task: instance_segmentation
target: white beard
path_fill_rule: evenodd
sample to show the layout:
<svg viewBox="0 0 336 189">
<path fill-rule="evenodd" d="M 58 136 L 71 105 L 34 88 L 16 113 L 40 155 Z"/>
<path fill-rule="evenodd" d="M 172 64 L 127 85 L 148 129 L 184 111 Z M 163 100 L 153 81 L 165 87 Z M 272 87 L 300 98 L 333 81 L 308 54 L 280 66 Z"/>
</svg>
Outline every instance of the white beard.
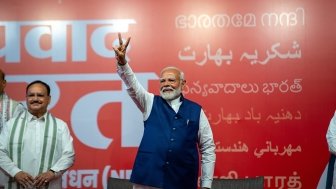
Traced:
<svg viewBox="0 0 336 189">
<path fill-rule="evenodd" d="M 173 90 L 174 91 L 163 92 L 163 89 L 165 89 L 164 87 L 161 91 L 160 89 L 160 94 L 162 98 L 169 101 L 173 100 L 177 98 L 181 95 L 181 88 L 175 89 L 169 88 Z"/>
</svg>

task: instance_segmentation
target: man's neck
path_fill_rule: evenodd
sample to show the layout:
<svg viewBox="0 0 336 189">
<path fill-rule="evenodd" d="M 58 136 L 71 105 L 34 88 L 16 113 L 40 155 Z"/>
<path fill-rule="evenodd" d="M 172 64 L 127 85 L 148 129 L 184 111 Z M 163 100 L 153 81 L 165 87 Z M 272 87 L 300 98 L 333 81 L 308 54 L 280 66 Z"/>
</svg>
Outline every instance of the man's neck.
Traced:
<svg viewBox="0 0 336 189">
<path fill-rule="evenodd" d="M 28 110 L 30 113 L 31 114 L 36 117 L 39 118 L 43 117 L 44 116 L 46 112 L 35 112 Z"/>
<path fill-rule="evenodd" d="M 171 104 L 170 105 L 179 103 L 180 101 L 181 96 L 178 96 L 177 98 L 170 100 L 165 100 L 169 103 L 167 104 Z"/>
</svg>

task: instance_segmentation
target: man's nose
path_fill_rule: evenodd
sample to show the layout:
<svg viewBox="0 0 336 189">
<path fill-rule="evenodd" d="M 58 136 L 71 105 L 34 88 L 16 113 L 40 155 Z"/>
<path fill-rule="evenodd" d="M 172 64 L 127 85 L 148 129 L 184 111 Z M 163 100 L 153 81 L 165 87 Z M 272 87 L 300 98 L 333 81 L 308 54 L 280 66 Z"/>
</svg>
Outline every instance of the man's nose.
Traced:
<svg viewBox="0 0 336 189">
<path fill-rule="evenodd" d="M 37 100 L 38 98 L 39 97 L 35 94 L 33 97 L 33 100 Z"/>
<path fill-rule="evenodd" d="M 170 84 L 171 83 L 167 80 L 162 84 L 165 86 L 169 86 Z"/>
</svg>

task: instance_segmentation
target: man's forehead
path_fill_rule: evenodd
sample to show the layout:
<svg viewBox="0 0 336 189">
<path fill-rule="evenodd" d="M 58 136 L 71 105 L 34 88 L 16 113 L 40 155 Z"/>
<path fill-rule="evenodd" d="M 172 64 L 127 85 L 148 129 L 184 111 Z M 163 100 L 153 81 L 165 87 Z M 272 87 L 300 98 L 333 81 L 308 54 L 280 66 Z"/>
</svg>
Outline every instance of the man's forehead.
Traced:
<svg viewBox="0 0 336 189">
<path fill-rule="evenodd" d="M 176 78 L 177 75 L 172 73 L 168 73 L 170 74 L 162 74 L 161 78 Z"/>
<path fill-rule="evenodd" d="M 41 84 L 37 83 L 32 85 L 28 88 L 28 91 L 46 91 L 47 90 L 45 86 Z"/>
<path fill-rule="evenodd" d="M 163 72 L 162 71 L 161 77 L 175 77 L 179 74 L 177 70 L 167 70 Z"/>
</svg>

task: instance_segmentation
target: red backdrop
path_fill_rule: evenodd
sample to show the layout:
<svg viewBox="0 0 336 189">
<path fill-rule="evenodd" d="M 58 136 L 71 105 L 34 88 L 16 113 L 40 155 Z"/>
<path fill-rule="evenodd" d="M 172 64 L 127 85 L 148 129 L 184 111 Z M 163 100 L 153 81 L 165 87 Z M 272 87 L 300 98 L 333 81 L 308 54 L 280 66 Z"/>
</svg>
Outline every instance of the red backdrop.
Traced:
<svg viewBox="0 0 336 189">
<path fill-rule="evenodd" d="M 123 86 L 116 73 L 114 54 L 111 47 L 117 43 L 117 32 L 122 32 L 123 37 L 132 37 L 128 54 L 129 62 L 143 84 L 152 92 L 158 94 L 158 76 L 162 68 L 169 65 L 180 67 L 185 73 L 187 81 L 186 97 L 199 102 L 205 110 L 211 124 L 216 144 L 217 160 L 214 176 L 225 178 L 239 178 L 259 176 L 265 176 L 265 188 L 323 188 L 318 183 L 327 163 L 329 155 L 325 135 L 330 120 L 335 110 L 336 82 L 336 48 L 335 1 L 277 1 L 273 0 L 251 1 L 190 0 L 176 1 L 130 1 L 94 0 L 78 1 L 73 0 L 33 1 L 8 0 L 0 2 L 0 66 L 7 74 L 8 85 L 6 90 L 15 100 L 24 101 L 26 84 L 38 78 L 47 82 L 52 86 L 52 101 L 49 111 L 67 122 L 74 138 L 76 153 L 76 163 L 63 177 L 63 188 L 105 188 L 108 176 L 129 178 L 142 130 L 141 115 L 127 95 Z"/>
</svg>

